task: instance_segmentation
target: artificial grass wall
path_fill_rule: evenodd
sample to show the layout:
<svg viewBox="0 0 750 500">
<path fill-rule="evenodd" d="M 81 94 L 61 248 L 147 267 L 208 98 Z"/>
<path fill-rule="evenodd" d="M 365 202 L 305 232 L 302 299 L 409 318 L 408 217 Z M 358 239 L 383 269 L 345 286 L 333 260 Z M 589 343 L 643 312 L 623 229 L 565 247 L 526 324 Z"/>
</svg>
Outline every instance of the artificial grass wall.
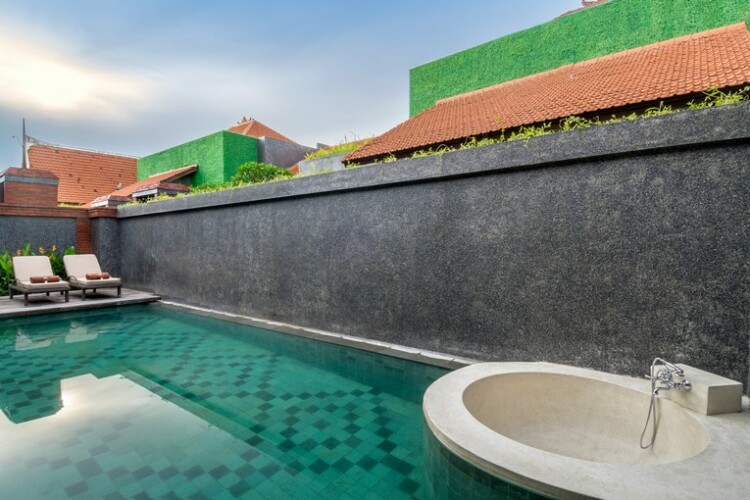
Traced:
<svg viewBox="0 0 750 500">
<path fill-rule="evenodd" d="M 610 0 L 605 3 L 588 8 L 517 33 L 512 34 L 414 68 L 410 69 L 410 116 L 414 115 L 432 105 L 440 99 L 569 64 L 676 37 L 744 21 L 750 24 L 750 0 Z"/>
<path fill-rule="evenodd" d="M 139 159 L 137 166 L 139 180 L 143 179 L 152 175 L 193 164 L 198 164 L 198 170 L 193 178 L 193 185 L 199 185 L 205 183 L 222 183 L 228 181 L 235 173 L 239 165 L 249 161 L 258 161 L 258 142 L 256 138 L 246 136 L 225 131 L 221 131 Z"/>
</svg>

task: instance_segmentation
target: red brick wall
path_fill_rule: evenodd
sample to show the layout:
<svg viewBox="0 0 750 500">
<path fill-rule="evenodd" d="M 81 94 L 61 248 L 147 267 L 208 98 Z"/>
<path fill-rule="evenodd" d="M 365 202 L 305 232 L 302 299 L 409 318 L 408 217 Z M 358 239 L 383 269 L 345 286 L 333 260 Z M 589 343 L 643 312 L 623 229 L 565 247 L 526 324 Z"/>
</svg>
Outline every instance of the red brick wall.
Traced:
<svg viewBox="0 0 750 500">
<path fill-rule="evenodd" d="M 4 196 L 3 203 L 11 205 L 21 205 L 28 204 L 29 200 L 33 200 L 34 205 L 40 206 L 57 207 L 57 184 L 49 184 L 26 182 L 8 181 L 4 182 Z"/>
</svg>

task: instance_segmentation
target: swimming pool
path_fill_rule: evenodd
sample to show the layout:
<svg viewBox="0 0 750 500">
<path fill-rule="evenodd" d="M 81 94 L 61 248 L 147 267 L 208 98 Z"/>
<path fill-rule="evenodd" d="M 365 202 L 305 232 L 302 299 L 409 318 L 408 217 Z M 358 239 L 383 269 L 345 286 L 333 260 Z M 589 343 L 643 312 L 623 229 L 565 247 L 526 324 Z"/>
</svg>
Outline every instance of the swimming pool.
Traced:
<svg viewBox="0 0 750 500">
<path fill-rule="evenodd" d="M 11 498 L 238 498 L 423 498 L 423 424 L 420 401 L 427 386 L 448 370 L 436 367 L 154 306 L 130 307 L 0 321 L 0 438 L 0 496 Z"/>
</svg>

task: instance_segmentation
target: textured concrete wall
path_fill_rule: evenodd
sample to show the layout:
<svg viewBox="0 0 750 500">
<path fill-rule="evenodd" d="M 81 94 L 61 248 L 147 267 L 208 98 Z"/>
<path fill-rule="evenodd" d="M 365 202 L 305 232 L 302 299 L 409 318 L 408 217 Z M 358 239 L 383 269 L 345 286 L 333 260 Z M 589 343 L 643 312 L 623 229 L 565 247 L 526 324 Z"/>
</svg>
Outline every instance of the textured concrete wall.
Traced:
<svg viewBox="0 0 750 500">
<path fill-rule="evenodd" d="M 91 220 L 91 241 L 93 253 L 97 256 L 101 269 L 115 276 L 121 276 L 120 257 L 120 253 L 119 224 L 117 218 L 96 218 Z"/>
<path fill-rule="evenodd" d="M 299 165 L 299 171 L 300 175 L 309 175 L 314 174 L 327 173 L 342 170 L 346 168 L 342 160 L 347 153 L 341 153 L 343 154 L 303 161 Z"/>
<path fill-rule="evenodd" d="M 746 0 L 724 0 L 717 2 L 698 0 L 609 0 L 607 2 L 483 44 L 410 69 L 410 115 L 414 115 L 440 99 L 577 62 L 676 37 L 744 21 L 750 20 L 750 2 Z"/>
<path fill-rule="evenodd" d="M 635 375 L 644 373 L 654 355 L 700 367 L 746 383 L 748 379 L 750 264 L 750 106 L 741 105 L 637 121 L 400 162 L 121 209 L 120 220 L 123 276 L 130 287 L 156 291 L 167 298 L 228 311 L 489 360 L 546 360 Z"/>
<path fill-rule="evenodd" d="M 258 161 L 284 168 L 290 167 L 303 160 L 306 154 L 315 150 L 314 148 L 266 137 L 259 139 L 259 148 Z"/>
<path fill-rule="evenodd" d="M 35 217 L 12 216 L 0 216 L 0 253 L 7 251 L 13 252 L 30 242 L 34 251 L 41 246 L 48 248 L 55 244 L 60 249 L 76 244 L 76 218 Z"/>
</svg>

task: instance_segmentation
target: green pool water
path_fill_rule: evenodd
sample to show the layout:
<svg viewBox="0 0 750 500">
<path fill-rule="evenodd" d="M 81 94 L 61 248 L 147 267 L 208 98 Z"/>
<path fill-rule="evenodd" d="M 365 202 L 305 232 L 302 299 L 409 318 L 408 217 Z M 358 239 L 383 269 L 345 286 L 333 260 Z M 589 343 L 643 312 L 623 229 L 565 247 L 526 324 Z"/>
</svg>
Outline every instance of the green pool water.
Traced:
<svg viewBox="0 0 750 500">
<path fill-rule="evenodd" d="M 429 384 L 447 371 L 435 367 L 153 306 L 132 306 L 123 308 L 0 321 L 0 498 L 305 498 L 343 499 L 425 498 L 421 397 Z"/>
</svg>

